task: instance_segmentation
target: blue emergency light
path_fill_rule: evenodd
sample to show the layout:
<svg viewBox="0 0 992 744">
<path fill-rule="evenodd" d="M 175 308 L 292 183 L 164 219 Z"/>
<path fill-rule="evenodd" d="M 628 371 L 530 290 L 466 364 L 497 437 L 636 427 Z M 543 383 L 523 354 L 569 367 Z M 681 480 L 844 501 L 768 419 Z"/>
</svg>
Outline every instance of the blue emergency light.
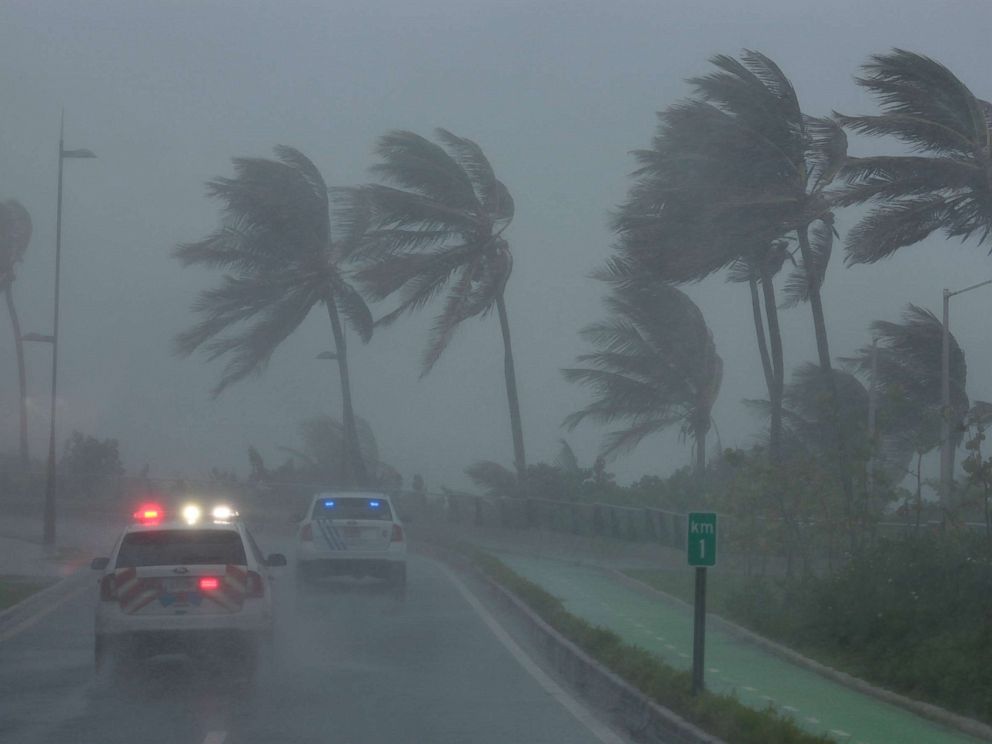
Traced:
<svg viewBox="0 0 992 744">
<path fill-rule="evenodd" d="M 368 503 L 369 508 L 373 509 L 377 509 L 381 507 L 381 502 L 376 500 L 370 500 Z"/>
<path fill-rule="evenodd" d="M 336 504 L 334 500 L 324 500 L 323 503 L 323 507 L 326 509 L 330 509 L 334 508 Z"/>
</svg>

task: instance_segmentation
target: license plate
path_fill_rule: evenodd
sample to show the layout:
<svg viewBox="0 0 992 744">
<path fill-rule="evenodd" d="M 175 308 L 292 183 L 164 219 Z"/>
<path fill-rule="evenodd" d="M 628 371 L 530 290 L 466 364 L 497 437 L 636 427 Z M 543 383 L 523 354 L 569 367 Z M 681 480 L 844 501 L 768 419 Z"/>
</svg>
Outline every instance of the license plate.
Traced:
<svg viewBox="0 0 992 744">
<path fill-rule="evenodd" d="M 360 527 L 354 526 L 346 526 L 344 529 L 344 537 L 352 539 L 357 539 L 361 537 L 362 532 Z"/>
<path fill-rule="evenodd" d="M 168 578 L 164 579 L 164 588 L 167 593 L 177 593 L 189 591 L 194 588 L 193 579 L 187 578 Z"/>
</svg>

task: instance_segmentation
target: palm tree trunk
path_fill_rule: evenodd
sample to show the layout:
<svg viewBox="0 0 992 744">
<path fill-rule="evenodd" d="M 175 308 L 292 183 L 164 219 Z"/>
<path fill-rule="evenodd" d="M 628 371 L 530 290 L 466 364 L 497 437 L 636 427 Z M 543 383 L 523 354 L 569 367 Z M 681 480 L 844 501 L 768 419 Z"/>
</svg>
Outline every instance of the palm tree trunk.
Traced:
<svg viewBox="0 0 992 744">
<path fill-rule="evenodd" d="M 762 266 L 762 290 L 764 297 L 764 310 L 767 318 L 771 349 L 771 371 L 768 389 L 771 406 L 771 418 L 769 438 L 769 451 L 771 462 L 776 465 L 781 462 L 782 410 L 784 383 L 784 359 L 781 332 L 778 316 L 772 276 L 768 266 Z M 759 306 L 757 321 L 761 326 L 760 310 Z"/>
<path fill-rule="evenodd" d="M 752 310 L 760 358 L 768 392 L 771 397 L 773 385 L 773 372 L 769 354 L 759 293 L 756 279 L 752 278 L 748 281 L 751 296 Z"/>
<path fill-rule="evenodd" d="M 706 447 L 707 429 L 698 429 L 695 433 L 694 437 L 695 441 L 695 475 L 697 482 L 701 483 L 706 467 Z"/>
<path fill-rule="evenodd" d="M 30 468 L 28 433 L 26 374 L 23 345 L 19 321 L 12 295 L 12 286 L 8 285 L 5 294 L 14 337 L 18 371 L 19 394 L 20 430 L 20 457 L 23 471 L 26 476 Z"/>
<path fill-rule="evenodd" d="M 347 454 L 347 470 L 346 477 L 350 485 L 369 486 L 367 470 L 360 451 L 352 402 L 345 335 L 335 303 L 330 299 L 326 304 L 334 336 L 336 357 L 338 362 L 342 399 L 342 413 Z"/>
<path fill-rule="evenodd" d="M 854 519 L 854 497 L 852 477 L 848 464 L 849 460 L 846 441 L 839 422 L 844 419 L 841 412 L 841 402 L 833 374 L 819 284 L 810 269 L 813 265 L 807 224 L 796 230 L 804 265 L 807 269 L 808 292 L 813 319 L 820 367 L 825 376 L 827 387 L 834 402 L 830 410 L 837 438 L 838 454 L 838 463 L 849 523 Z M 851 541 L 853 547 L 856 541 L 852 526 Z"/>
<path fill-rule="evenodd" d="M 516 383 L 514 362 L 512 352 L 510 333 L 504 298 L 502 292 L 496 297 L 496 302 L 504 345 L 504 369 L 514 451 L 514 463 L 519 478 L 523 479 L 526 469 L 526 462 L 518 395 Z"/>
</svg>

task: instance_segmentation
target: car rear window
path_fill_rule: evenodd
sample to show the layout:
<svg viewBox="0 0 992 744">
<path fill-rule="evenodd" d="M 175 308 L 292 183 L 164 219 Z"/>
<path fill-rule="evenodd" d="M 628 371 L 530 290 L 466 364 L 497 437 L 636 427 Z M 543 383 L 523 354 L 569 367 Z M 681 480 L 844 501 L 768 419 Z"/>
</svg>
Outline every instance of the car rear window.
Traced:
<svg viewBox="0 0 992 744">
<path fill-rule="evenodd" d="M 326 497 L 318 500 L 314 506 L 313 517 L 326 519 L 379 520 L 392 521 L 392 514 L 389 503 L 384 499 L 356 497 Z"/>
<path fill-rule="evenodd" d="M 124 538 L 117 558 L 116 567 L 133 567 L 220 564 L 246 565 L 246 554 L 240 534 L 231 530 L 161 530 L 129 533 Z"/>
</svg>

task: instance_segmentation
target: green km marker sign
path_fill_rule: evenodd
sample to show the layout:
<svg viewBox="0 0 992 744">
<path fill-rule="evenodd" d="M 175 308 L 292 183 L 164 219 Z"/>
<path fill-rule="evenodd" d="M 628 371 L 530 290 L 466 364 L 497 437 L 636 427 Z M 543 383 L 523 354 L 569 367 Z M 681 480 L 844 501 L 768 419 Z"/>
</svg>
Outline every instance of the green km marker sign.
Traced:
<svg viewBox="0 0 992 744">
<path fill-rule="evenodd" d="M 717 515 L 713 513 L 707 513 L 693 512 L 688 514 L 688 527 L 687 554 L 689 566 L 700 567 L 712 567 L 716 565 L 717 542 Z"/>
</svg>

